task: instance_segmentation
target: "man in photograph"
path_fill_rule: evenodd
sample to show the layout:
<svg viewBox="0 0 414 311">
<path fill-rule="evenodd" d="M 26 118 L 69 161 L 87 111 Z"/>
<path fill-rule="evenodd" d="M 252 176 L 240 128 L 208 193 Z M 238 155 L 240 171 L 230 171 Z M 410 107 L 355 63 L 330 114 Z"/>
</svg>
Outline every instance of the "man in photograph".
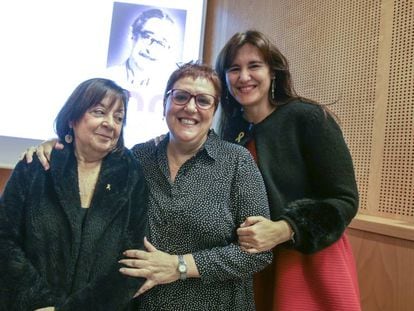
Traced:
<svg viewBox="0 0 414 311">
<path fill-rule="evenodd" d="M 158 133 L 164 133 L 168 130 L 163 119 L 163 101 L 164 89 L 169 76 L 177 67 L 177 63 L 181 63 L 183 55 L 184 35 L 187 11 L 183 9 L 172 9 L 126 3 L 114 2 L 111 30 L 108 52 L 107 67 L 104 72 L 104 76 L 115 81 L 130 92 L 127 126 L 124 131 L 126 145 L 131 146 L 138 141 L 146 141 Z"/>
<path fill-rule="evenodd" d="M 108 75 L 128 89 L 139 89 L 147 87 L 156 79 L 158 84 L 163 75 L 167 76 L 172 71 L 178 44 L 177 40 L 179 29 L 174 21 L 167 13 L 160 9 L 156 8 L 152 8 L 144 11 L 135 19 L 130 28 L 130 49 L 128 58 L 122 63 L 108 68 Z"/>
</svg>

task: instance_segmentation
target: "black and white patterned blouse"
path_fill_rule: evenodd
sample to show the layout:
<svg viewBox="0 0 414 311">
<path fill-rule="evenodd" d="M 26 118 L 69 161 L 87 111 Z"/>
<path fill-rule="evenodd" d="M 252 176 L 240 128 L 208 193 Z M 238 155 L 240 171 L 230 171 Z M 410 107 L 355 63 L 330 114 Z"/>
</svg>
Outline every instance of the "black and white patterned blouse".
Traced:
<svg viewBox="0 0 414 311">
<path fill-rule="evenodd" d="M 192 158 L 185 162 L 178 172 L 174 182 L 170 182 L 167 155 L 168 136 L 157 146 L 152 142 L 137 145 L 133 147 L 133 152 L 140 159 L 150 190 L 149 218 L 150 226 L 150 240 L 158 249 L 171 254 L 192 254 L 202 278 L 181 280 L 165 285 L 158 285 L 142 296 L 139 310 L 254 310 L 252 279 L 254 273 L 264 268 L 272 259 L 272 254 L 268 252 L 257 254 L 247 254 L 240 249 L 237 243 L 236 230 L 246 217 L 253 215 L 269 216 L 268 202 L 262 177 L 249 152 L 240 146 L 222 141 L 211 131 L 207 140 L 202 149 Z"/>
</svg>

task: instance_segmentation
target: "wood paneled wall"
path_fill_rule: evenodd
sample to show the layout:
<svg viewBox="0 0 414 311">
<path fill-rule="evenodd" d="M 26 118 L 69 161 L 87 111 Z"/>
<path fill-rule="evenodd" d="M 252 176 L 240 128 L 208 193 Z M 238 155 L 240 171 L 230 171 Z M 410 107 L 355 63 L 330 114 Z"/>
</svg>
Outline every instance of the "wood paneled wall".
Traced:
<svg viewBox="0 0 414 311">
<path fill-rule="evenodd" d="M 10 169 L 0 168 L 0 195 L 2 194 L 4 187 L 11 173 L 11 171 Z"/>
<path fill-rule="evenodd" d="M 414 306 L 414 191 L 414 90 L 414 0 L 297 0 L 208 0 L 208 6 L 204 53 L 204 61 L 212 65 L 220 49 L 235 32 L 253 28 L 260 30 L 269 36 L 289 59 L 296 90 L 302 95 L 326 104 L 337 102 L 329 107 L 339 116 L 344 135 L 353 156 L 360 195 L 360 212 L 349 228 L 349 233 L 356 257 L 361 289 L 361 299 L 364 311 L 393 310 L 412 310 Z"/>
<path fill-rule="evenodd" d="M 414 269 L 413 265 L 414 261 L 414 244 L 412 241 L 362 230 L 358 230 L 350 228 L 348 234 L 355 255 L 361 292 L 362 311 L 409 311 L 413 309 L 414 305 L 413 291 L 414 289 Z"/>
</svg>

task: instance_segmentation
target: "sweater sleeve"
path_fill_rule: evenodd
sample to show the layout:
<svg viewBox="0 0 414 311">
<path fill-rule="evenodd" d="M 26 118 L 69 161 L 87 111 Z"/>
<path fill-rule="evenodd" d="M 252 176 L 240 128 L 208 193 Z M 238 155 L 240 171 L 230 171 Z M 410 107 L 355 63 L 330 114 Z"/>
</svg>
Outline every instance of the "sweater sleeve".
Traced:
<svg viewBox="0 0 414 311">
<path fill-rule="evenodd" d="M 358 193 L 351 156 L 339 126 L 330 114 L 326 114 L 320 109 L 314 109 L 313 114 L 308 115 L 303 122 L 307 125 L 303 128 L 303 156 L 306 166 L 308 177 L 310 181 L 312 196 L 296 200 L 289 203 L 284 213 L 280 218 L 289 222 L 295 232 L 295 248 L 304 253 L 313 253 L 326 247 L 338 240 L 352 219 L 356 214 L 358 206 Z"/>
<path fill-rule="evenodd" d="M 234 240 L 228 245 L 205 250 L 193 253 L 195 261 L 201 275 L 202 281 L 207 283 L 211 282 L 224 281 L 246 278 L 261 270 L 272 262 L 272 253 L 269 251 L 256 254 L 250 254 L 242 251 L 237 241 L 236 228 L 234 228 Z M 250 154 L 244 149 L 243 156 L 239 158 L 239 163 L 232 181 L 233 184 L 231 194 L 232 205 L 230 208 L 236 212 L 236 226 L 238 226 L 249 216 L 258 215 L 270 218 L 267 198 L 264 183 L 259 171 Z"/>
<path fill-rule="evenodd" d="M 6 186 L 1 200 L 0 213 L 0 265 L 1 285 L 4 289 L 5 297 L 0 297 L 4 302 L 7 301 L 10 307 L 20 310 L 33 309 L 55 305 L 56 300 L 48 286 L 46 280 L 40 275 L 26 255 L 23 247 L 25 234 L 24 229 L 24 219 L 26 200 L 26 188 L 31 182 L 31 172 L 26 164 L 20 161 L 14 170 Z M 30 169 L 34 170 L 35 166 Z"/>
</svg>

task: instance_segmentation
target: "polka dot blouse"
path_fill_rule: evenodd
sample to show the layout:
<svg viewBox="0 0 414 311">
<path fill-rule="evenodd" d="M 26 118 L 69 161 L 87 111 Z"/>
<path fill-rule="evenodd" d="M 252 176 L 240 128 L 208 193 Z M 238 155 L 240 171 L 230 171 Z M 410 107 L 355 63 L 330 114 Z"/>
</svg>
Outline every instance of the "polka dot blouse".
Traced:
<svg viewBox="0 0 414 311">
<path fill-rule="evenodd" d="M 254 273 L 262 269 L 271 262 L 272 256 L 270 252 L 258 254 L 247 254 L 238 247 L 236 230 L 246 217 L 254 215 L 270 217 L 264 183 L 257 167 L 248 151 L 242 147 L 220 140 L 212 130 L 206 142 L 196 155 L 183 164 L 179 170 L 174 181 L 170 182 L 167 155 L 168 136 L 157 146 L 152 142 L 137 145 L 133 147 L 133 151 L 142 164 L 150 190 L 149 218 L 150 240 L 157 248 L 170 254 L 192 254 L 201 277 L 177 281 L 169 284 L 157 286 L 140 297 L 140 310 L 254 310 L 252 279 Z"/>
</svg>

